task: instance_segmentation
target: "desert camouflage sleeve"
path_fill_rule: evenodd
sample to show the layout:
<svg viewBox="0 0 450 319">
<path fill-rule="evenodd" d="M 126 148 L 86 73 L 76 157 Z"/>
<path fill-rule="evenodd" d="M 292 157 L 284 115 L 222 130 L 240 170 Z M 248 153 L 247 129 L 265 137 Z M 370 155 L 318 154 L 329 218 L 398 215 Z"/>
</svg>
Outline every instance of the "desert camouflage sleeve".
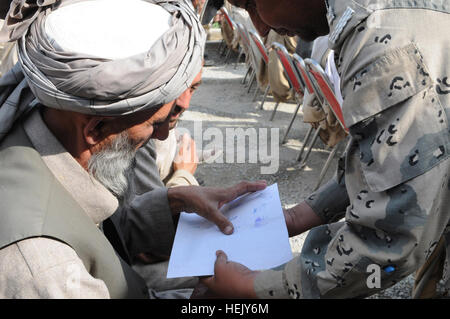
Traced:
<svg viewBox="0 0 450 319">
<path fill-rule="evenodd" d="M 379 25 L 375 26 L 363 21 L 346 40 L 337 59 L 337 64 L 342 76 L 341 88 L 345 99 L 343 109 L 346 122 L 353 140 L 345 159 L 345 183 L 348 200 L 344 221 L 316 227 L 309 232 L 300 256 L 276 269 L 261 272 L 255 279 L 255 292 L 261 298 L 347 298 L 367 296 L 393 285 L 419 268 L 432 253 L 444 232 L 449 220 L 449 158 L 448 95 L 443 93 L 441 72 L 448 58 L 448 40 L 441 37 L 440 41 L 434 40 L 434 50 L 429 50 L 429 36 L 420 22 L 420 10 L 393 9 L 376 12 Z M 339 201 L 342 194 L 332 189 L 340 189 L 327 185 L 314 195 L 312 206 L 320 216 L 324 216 L 324 211 L 334 200 Z M 448 14 L 429 10 L 427 16 L 435 27 L 449 26 Z M 379 279 L 372 277 L 374 269 L 379 269 Z M 334 208 L 330 217 L 341 217 Z"/>
</svg>

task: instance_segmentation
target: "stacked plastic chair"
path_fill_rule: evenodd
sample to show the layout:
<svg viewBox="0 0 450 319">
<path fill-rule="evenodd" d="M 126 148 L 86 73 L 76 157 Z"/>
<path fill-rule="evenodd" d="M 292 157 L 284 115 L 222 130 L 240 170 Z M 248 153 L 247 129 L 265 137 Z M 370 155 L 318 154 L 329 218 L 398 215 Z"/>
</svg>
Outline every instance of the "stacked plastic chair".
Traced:
<svg viewBox="0 0 450 319">
<path fill-rule="evenodd" d="M 280 43 L 275 42 L 270 46 L 275 52 L 282 65 L 287 78 L 290 85 L 293 89 L 295 94 L 295 98 L 297 102 L 297 105 L 290 123 L 283 139 L 283 143 L 284 143 L 291 128 L 297 114 L 301 106 L 303 95 L 304 97 L 305 86 L 301 78 L 296 73 L 291 57 L 286 48 Z M 270 120 L 273 120 L 277 110 L 279 103 L 277 103 L 272 113 Z"/>
<path fill-rule="evenodd" d="M 241 51 L 239 55 L 238 60 L 239 61 L 243 53 L 248 58 L 246 59 L 247 63 L 247 68 L 248 66 L 247 72 L 243 79 L 242 84 L 245 84 L 247 77 L 252 73 L 253 69 L 252 62 L 253 59 L 252 54 L 253 56 L 250 39 L 248 33 L 246 29 L 241 23 L 237 23 L 237 30 L 239 37 L 239 42 L 241 46 Z M 235 68 L 237 64 L 238 63 L 236 63 Z"/>
<path fill-rule="evenodd" d="M 292 58 L 294 68 L 296 71 L 297 76 L 301 79 L 304 84 L 305 92 L 307 91 L 310 94 L 314 94 L 314 88 L 307 71 L 306 66 L 304 61 L 298 54 L 294 54 Z M 311 126 L 309 129 L 303 142 L 303 145 L 301 149 L 297 158 L 297 161 L 301 161 L 303 153 L 311 137 L 314 128 Z M 316 130 L 311 144 L 306 155 L 301 163 L 301 166 L 305 165 L 313 146 L 318 138 L 320 131 Z M 288 129 L 283 140 L 284 142 L 289 132 Z"/>
<path fill-rule="evenodd" d="M 235 37 L 237 32 L 237 27 L 235 23 L 231 17 L 230 16 L 226 8 L 222 7 L 220 10 L 224 16 L 224 20 L 232 31 L 233 31 L 233 37 Z M 226 52 L 225 62 L 227 62 L 233 49 L 232 49 L 231 45 L 228 45 L 225 40 L 221 40 L 223 41 L 219 47 L 219 52 L 221 48 L 225 43 L 225 47 L 222 53 L 222 55 Z"/>
<path fill-rule="evenodd" d="M 248 32 L 250 39 L 251 46 L 254 57 L 253 64 L 254 72 L 252 76 L 248 90 L 248 94 L 249 93 L 254 82 L 256 82 L 256 77 L 259 72 L 260 65 L 260 61 L 263 60 L 267 65 L 269 60 L 268 53 L 262 40 L 258 34 L 255 30 L 249 30 Z M 257 86 L 253 99 L 254 102 L 259 91 L 259 86 Z M 265 90 L 265 95 L 266 97 L 269 90 L 270 90 L 270 86 L 268 85 Z"/>
<path fill-rule="evenodd" d="M 319 63 L 311 59 L 305 59 L 304 63 L 305 71 L 309 77 L 312 87 L 312 88 L 322 107 L 326 104 L 333 114 L 344 131 L 348 134 L 348 129 L 345 124 L 342 111 L 342 107 L 335 94 L 333 87 L 329 78 Z M 314 189 L 315 190 L 319 187 L 337 151 L 341 141 L 333 147 L 333 148 L 319 175 L 318 181 Z M 316 139 L 321 129 L 320 126 L 316 131 Z M 311 149 L 315 141 L 314 140 L 310 148 Z"/>
</svg>

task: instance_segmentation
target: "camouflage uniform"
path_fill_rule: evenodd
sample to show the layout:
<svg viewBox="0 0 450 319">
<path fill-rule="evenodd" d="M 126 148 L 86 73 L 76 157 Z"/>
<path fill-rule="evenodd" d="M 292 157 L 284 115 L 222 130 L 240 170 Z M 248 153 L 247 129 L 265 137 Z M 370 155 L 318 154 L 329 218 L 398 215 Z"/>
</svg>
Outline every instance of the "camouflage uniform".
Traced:
<svg viewBox="0 0 450 319">
<path fill-rule="evenodd" d="M 450 39 L 444 30 L 450 30 L 450 2 L 440 0 L 331 0 L 327 2 L 330 28 L 330 46 L 337 53 L 336 64 L 341 77 L 341 89 L 344 98 L 343 111 L 346 124 L 350 129 L 351 145 L 345 157 L 340 160 L 336 178 L 311 195 L 306 201 L 327 224 L 313 229 L 309 232 L 300 256 L 276 269 L 262 272 L 255 279 L 255 290 L 260 298 L 346 298 L 366 296 L 380 291 L 367 286 L 368 265 L 375 264 L 381 268 L 381 290 L 389 287 L 412 273 L 425 263 L 442 236 L 446 238 L 447 260 L 448 266 L 449 246 L 448 226 L 450 211 L 449 152 L 450 80 Z M 444 268 L 444 281 L 449 278 Z M 345 222 L 335 222 L 344 217 Z"/>
</svg>

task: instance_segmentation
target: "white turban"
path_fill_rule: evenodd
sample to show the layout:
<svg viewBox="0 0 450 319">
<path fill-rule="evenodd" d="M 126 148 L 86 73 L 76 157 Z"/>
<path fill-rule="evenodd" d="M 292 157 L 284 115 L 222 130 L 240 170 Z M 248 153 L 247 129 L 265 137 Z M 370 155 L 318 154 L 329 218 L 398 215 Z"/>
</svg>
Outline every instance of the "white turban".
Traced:
<svg viewBox="0 0 450 319">
<path fill-rule="evenodd" d="M 189 0 L 13 0 L 0 35 L 0 40 L 18 40 L 19 65 L 0 79 L 0 140 L 18 116 L 32 106 L 29 89 L 38 102 L 48 107 L 95 115 L 119 116 L 151 108 L 157 108 L 178 98 L 190 85 L 201 69 L 206 35 Z"/>
</svg>

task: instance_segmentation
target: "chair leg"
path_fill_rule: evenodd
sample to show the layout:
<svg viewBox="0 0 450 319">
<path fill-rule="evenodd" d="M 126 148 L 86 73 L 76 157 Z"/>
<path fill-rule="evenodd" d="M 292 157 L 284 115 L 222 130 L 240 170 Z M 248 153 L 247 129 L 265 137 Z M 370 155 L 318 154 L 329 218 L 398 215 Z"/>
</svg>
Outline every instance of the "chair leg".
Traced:
<svg viewBox="0 0 450 319">
<path fill-rule="evenodd" d="M 245 87 L 249 88 L 247 87 L 250 85 L 255 72 L 253 68 L 254 67 L 251 67 L 251 71 L 249 77 L 250 75 L 249 80 L 246 85 Z"/>
<path fill-rule="evenodd" d="M 259 87 L 257 84 L 257 86 L 254 93 L 253 100 L 251 101 L 255 102 L 258 96 L 258 94 L 260 90 L 259 91 Z"/>
<path fill-rule="evenodd" d="M 225 57 L 225 63 L 227 63 L 231 54 L 232 50 L 231 48 L 228 48 L 227 53 Z"/>
<path fill-rule="evenodd" d="M 275 105 L 274 109 L 271 116 L 270 121 L 273 121 L 275 114 L 280 103 L 281 102 L 277 102 Z"/>
<path fill-rule="evenodd" d="M 323 167 L 318 179 L 317 183 L 313 190 L 314 191 L 315 191 L 319 188 L 326 173 L 337 151 L 338 147 L 339 144 L 336 144 L 329 155 L 327 160 Z"/>
<path fill-rule="evenodd" d="M 223 56 L 226 54 L 228 47 L 226 44 L 224 44 L 222 52 L 220 55 Z"/>
<path fill-rule="evenodd" d="M 347 154 L 349 150 L 351 145 L 352 145 L 352 140 L 348 135 L 345 140 L 343 141 L 348 140 L 346 143 L 346 146 L 345 146 L 343 154 Z"/>
<path fill-rule="evenodd" d="M 220 53 L 223 45 L 225 43 L 224 40 L 222 40 L 219 45 L 217 52 Z"/>
<path fill-rule="evenodd" d="M 247 79 L 247 78 L 251 72 L 252 70 L 251 66 L 250 68 L 249 66 L 248 69 L 242 81 L 241 80 L 241 84 L 242 84 L 244 85 Z"/>
<path fill-rule="evenodd" d="M 237 69 L 237 66 L 239 62 L 240 61 L 244 51 L 243 52 L 242 46 L 239 51 L 238 57 L 235 63 L 234 69 Z"/>
<path fill-rule="evenodd" d="M 297 158 L 297 161 L 300 162 L 302 158 L 302 155 L 307 144 L 308 143 L 312 133 L 314 129 L 311 125 L 308 131 L 304 140 L 303 145 L 301 149 Z"/>
<path fill-rule="evenodd" d="M 270 84 L 268 84 L 264 93 L 264 95 L 260 105 L 260 109 L 263 110 L 263 107 L 269 91 L 270 89 Z"/>
<path fill-rule="evenodd" d="M 282 145 L 283 144 L 285 143 L 289 132 L 292 126 L 297 115 L 299 109 L 301 105 L 301 103 L 298 103 L 295 111 L 293 115 L 287 130 L 282 141 Z"/>
<path fill-rule="evenodd" d="M 301 167 L 305 166 L 307 160 L 312 150 L 312 149 L 316 142 L 320 132 L 321 128 L 319 127 L 316 131 L 315 133 L 312 141 L 305 156 L 305 157 L 300 164 L 300 168 Z"/>
<path fill-rule="evenodd" d="M 250 80 L 250 82 L 247 93 L 249 93 L 256 79 L 256 72 L 253 72 L 252 76 Z"/>
</svg>

